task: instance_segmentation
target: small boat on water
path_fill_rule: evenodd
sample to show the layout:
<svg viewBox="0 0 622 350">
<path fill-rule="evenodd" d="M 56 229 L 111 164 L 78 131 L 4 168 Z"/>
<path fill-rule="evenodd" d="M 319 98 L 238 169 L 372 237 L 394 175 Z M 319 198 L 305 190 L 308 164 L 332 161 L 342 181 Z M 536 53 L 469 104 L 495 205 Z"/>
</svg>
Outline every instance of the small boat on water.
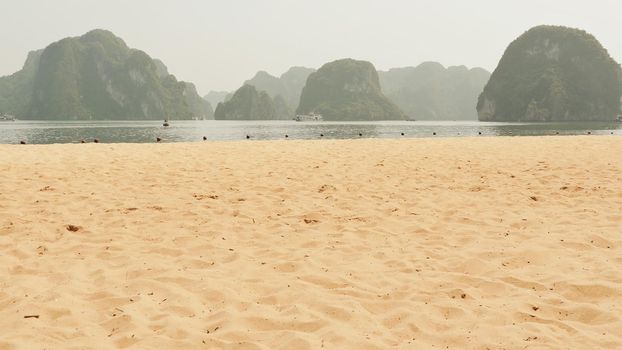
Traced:
<svg viewBox="0 0 622 350">
<path fill-rule="evenodd" d="M 323 121 L 323 119 L 322 115 L 313 113 L 311 113 L 307 115 L 295 115 L 297 116 L 293 119 L 298 122 L 311 121 Z"/>
<path fill-rule="evenodd" d="M 14 116 L 6 114 L 2 114 L 1 116 L 0 114 L 0 122 L 5 121 L 14 121 L 17 119 Z"/>
</svg>

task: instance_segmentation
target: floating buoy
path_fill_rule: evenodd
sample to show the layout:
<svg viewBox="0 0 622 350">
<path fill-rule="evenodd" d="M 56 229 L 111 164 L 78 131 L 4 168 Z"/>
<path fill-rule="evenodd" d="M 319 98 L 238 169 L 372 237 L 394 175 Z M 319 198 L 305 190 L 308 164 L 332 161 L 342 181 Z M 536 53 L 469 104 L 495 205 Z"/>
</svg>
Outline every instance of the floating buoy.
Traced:
<svg viewBox="0 0 622 350">
<path fill-rule="evenodd" d="M 24 141 L 20 141 L 20 144 L 24 145 L 27 143 Z"/>
<path fill-rule="evenodd" d="M 406 135 L 402 132 L 401 135 L 402 136 Z"/>
<path fill-rule="evenodd" d="M 359 133 L 359 137 L 362 137 L 363 136 L 362 133 Z"/>
<path fill-rule="evenodd" d="M 477 133 L 480 135 L 482 135 L 482 132 L 480 131 Z"/>
<path fill-rule="evenodd" d="M 320 137 L 323 137 L 325 135 L 321 134 L 320 133 Z"/>
<path fill-rule="evenodd" d="M 433 135 L 436 136 L 436 132 L 433 132 Z"/>
<path fill-rule="evenodd" d="M 286 133 L 285 138 L 288 138 L 288 135 Z"/>
<path fill-rule="evenodd" d="M 207 139 L 207 137 L 203 136 L 203 140 L 206 141 Z"/>
<path fill-rule="evenodd" d="M 248 135 L 246 135 L 246 139 L 250 139 L 250 136 Z"/>
<path fill-rule="evenodd" d="M 93 142 L 95 143 L 99 143 L 99 140 L 98 139 L 94 139 Z"/>
</svg>

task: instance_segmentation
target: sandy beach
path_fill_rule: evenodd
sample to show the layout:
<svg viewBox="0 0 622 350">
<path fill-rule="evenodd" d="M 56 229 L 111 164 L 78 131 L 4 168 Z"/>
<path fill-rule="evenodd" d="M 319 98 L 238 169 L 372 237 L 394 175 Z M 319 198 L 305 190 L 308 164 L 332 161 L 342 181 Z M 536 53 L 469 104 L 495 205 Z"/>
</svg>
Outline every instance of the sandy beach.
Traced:
<svg viewBox="0 0 622 350">
<path fill-rule="evenodd" d="M 0 145 L 0 349 L 480 349 L 621 349 L 622 341 L 622 137 L 577 136 L 573 137 L 518 137 L 391 140 L 254 141 L 163 144 Z"/>
</svg>

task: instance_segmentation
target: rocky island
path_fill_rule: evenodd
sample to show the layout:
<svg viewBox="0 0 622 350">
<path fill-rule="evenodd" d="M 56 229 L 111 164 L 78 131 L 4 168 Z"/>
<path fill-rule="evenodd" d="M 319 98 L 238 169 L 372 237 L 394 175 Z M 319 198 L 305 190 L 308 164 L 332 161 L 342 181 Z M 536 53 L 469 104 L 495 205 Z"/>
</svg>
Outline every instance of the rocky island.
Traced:
<svg viewBox="0 0 622 350">
<path fill-rule="evenodd" d="M 302 92 L 299 105 L 296 114 L 307 114 L 314 113 L 322 115 L 324 120 L 335 121 L 342 120 L 346 121 L 359 120 L 363 121 L 394 120 L 401 120 L 405 118 L 404 113 L 382 93 L 379 80 L 378 74 L 374 66 L 369 62 L 350 59 L 342 59 L 324 65 L 316 72 L 310 75 Z"/>
<path fill-rule="evenodd" d="M 464 66 L 454 66 L 446 68 L 438 62 L 426 62 L 414 67 L 394 68 L 387 71 L 378 72 L 383 93 L 401 109 L 409 118 L 419 120 L 477 120 L 476 106 L 478 97 L 490 77 L 490 73 L 482 68 L 468 68 Z"/>
<path fill-rule="evenodd" d="M 594 36 L 582 30 L 557 26 L 540 26 L 530 29 L 509 45 L 488 83 L 479 97 L 477 108 L 480 121 L 510 121 L 533 122 L 560 121 L 612 121 L 620 112 L 622 83 L 620 66 Z"/>
<path fill-rule="evenodd" d="M 251 85 L 255 86 L 257 90 L 266 92 L 273 98 L 280 96 L 286 104 L 291 110 L 295 110 L 299 103 L 302 90 L 309 75 L 316 71 L 314 69 L 303 67 L 293 67 L 279 77 L 275 77 L 264 71 L 259 71 L 253 78 L 246 81 L 245 84 Z"/>
<path fill-rule="evenodd" d="M 43 50 L 31 52 L 22 70 L 10 76 L 0 78 L 0 110 L 13 114 L 22 119 L 63 120 L 89 120 L 104 119 L 108 120 L 181 119 L 205 119 L 211 117 L 211 106 L 198 96 L 194 85 L 180 81 L 168 73 L 162 62 L 153 59 L 143 51 L 129 48 L 122 39 L 105 30 L 93 30 L 80 37 L 66 38 L 51 44 Z"/>
<path fill-rule="evenodd" d="M 282 120 L 291 119 L 293 115 L 292 111 L 288 107 L 282 97 L 278 96 L 273 99 L 266 91 L 259 91 L 252 85 L 245 84 L 232 95 L 231 99 L 218 104 L 214 114 L 216 120 Z"/>
</svg>

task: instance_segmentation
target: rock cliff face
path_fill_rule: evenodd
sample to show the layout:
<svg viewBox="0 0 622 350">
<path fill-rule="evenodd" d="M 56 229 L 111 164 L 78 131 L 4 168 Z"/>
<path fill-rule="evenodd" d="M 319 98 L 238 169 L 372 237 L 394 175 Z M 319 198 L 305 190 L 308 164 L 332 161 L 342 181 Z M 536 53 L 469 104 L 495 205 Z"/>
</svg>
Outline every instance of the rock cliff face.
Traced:
<svg viewBox="0 0 622 350">
<path fill-rule="evenodd" d="M 315 71 L 314 69 L 302 67 L 292 67 L 278 78 L 273 76 L 266 72 L 262 71 L 258 72 L 252 79 L 246 81 L 245 84 L 255 86 L 258 91 L 265 91 L 273 98 L 280 96 L 289 108 L 293 110 L 298 106 L 300 100 L 300 96 L 303 88 L 309 75 Z"/>
<path fill-rule="evenodd" d="M 433 62 L 427 62 L 415 67 L 395 68 L 386 72 L 378 71 L 382 90 L 386 96 L 392 101 L 411 119 L 424 120 L 477 120 L 476 106 L 478 97 L 490 77 L 490 73 L 483 69 L 477 68 L 468 69 L 463 66 L 459 66 L 446 68 L 439 63 Z"/>
<path fill-rule="evenodd" d="M 216 120 L 276 120 L 291 119 L 291 113 L 280 96 L 273 100 L 266 91 L 258 91 L 253 85 L 244 85 L 234 93 L 230 100 L 219 103 L 214 114 Z"/>
<path fill-rule="evenodd" d="M 479 98 L 477 108 L 480 121 L 570 121 L 613 120 L 620 111 L 620 105 L 622 90 L 620 65 L 612 59 L 608 53 L 594 37 L 582 30 L 564 27 L 550 26 L 540 26 L 531 29 L 510 44 Z"/>
<path fill-rule="evenodd" d="M 404 114 L 382 93 L 377 72 L 372 64 L 368 62 L 349 59 L 343 59 L 323 65 L 317 72 L 310 75 L 302 92 L 300 103 L 297 110 L 297 114 L 305 114 L 314 113 L 321 114 L 325 120 L 370 120 L 399 120 L 404 119 Z"/>
<path fill-rule="evenodd" d="M 144 52 L 127 47 L 123 40 L 105 30 L 94 30 L 80 37 L 63 39 L 50 45 L 43 50 L 31 53 L 23 70 L 9 77 L 0 78 L 0 111 L 13 113 L 21 119 L 70 120 L 113 119 L 184 119 L 209 117 L 210 112 L 205 104 L 196 103 L 198 96 L 193 85 L 177 81 L 175 77 L 169 74 L 162 63 L 151 58 Z M 20 101 L 11 101 L 11 96 L 22 96 Z"/>
<path fill-rule="evenodd" d="M 203 120 L 210 120 L 214 119 L 214 112 L 210 102 L 203 98 L 197 93 L 195 85 L 191 83 L 184 82 L 185 87 L 183 93 L 185 100 L 187 105 L 193 113 L 193 118 Z"/>
<path fill-rule="evenodd" d="M 43 50 L 39 50 L 30 52 L 22 69 L 10 76 L 0 77 L 0 113 L 8 113 L 20 117 L 27 115 L 29 111 L 33 88 L 33 82 L 36 75 Z"/>
</svg>

